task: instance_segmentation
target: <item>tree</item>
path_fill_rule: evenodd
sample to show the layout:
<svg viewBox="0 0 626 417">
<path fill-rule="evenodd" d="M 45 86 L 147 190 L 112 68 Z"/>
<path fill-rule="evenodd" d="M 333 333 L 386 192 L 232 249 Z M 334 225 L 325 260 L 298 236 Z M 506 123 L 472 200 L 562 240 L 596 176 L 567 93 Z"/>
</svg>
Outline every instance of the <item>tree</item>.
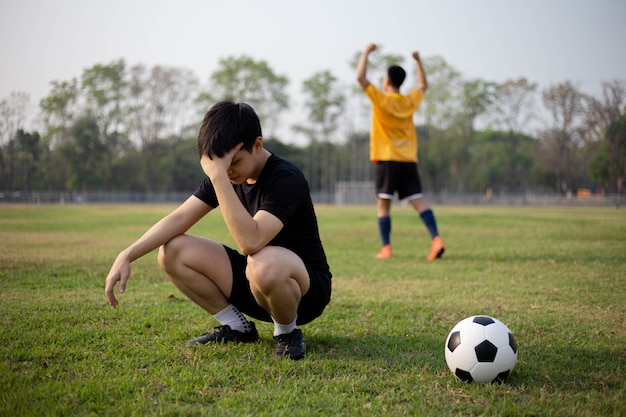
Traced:
<svg viewBox="0 0 626 417">
<path fill-rule="evenodd" d="M 342 153 L 346 162 L 342 171 L 343 175 L 338 179 L 358 182 L 371 181 L 374 176 L 374 165 L 369 163 L 369 146 L 370 136 L 365 132 L 349 134 L 347 141 L 343 146 Z"/>
<path fill-rule="evenodd" d="M 472 153 L 472 163 L 471 176 L 472 186 L 475 191 L 484 191 L 490 188 L 495 194 L 515 190 L 521 190 L 529 187 L 534 163 L 534 158 L 538 145 L 537 140 L 519 132 L 514 132 L 515 138 L 519 145 L 519 149 L 514 162 L 515 175 L 511 175 L 511 159 L 510 152 L 511 132 L 486 130 L 478 133 Z"/>
<path fill-rule="evenodd" d="M 476 141 L 476 120 L 484 114 L 494 99 L 496 84 L 479 80 L 473 80 L 467 81 L 459 80 L 460 86 L 458 100 L 460 104 L 458 108 L 450 106 L 447 113 L 451 119 L 443 131 L 437 134 L 435 148 L 440 150 L 439 154 L 430 156 L 444 160 L 450 173 L 448 187 L 451 191 L 464 192 L 471 188 L 470 178 L 473 173 L 471 153 Z"/>
<path fill-rule="evenodd" d="M 105 163 L 104 179 L 106 189 L 110 189 L 112 185 L 113 171 L 113 161 L 116 153 L 120 148 L 122 140 L 121 135 L 123 127 L 125 113 L 123 108 L 127 95 L 126 66 L 124 60 L 120 59 L 108 65 L 97 64 L 90 68 L 84 70 L 82 75 L 81 90 L 85 99 L 86 114 L 94 120 L 98 126 L 98 131 L 101 136 L 99 140 L 104 144 L 102 157 Z"/>
<path fill-rule="evenodd" d="M 536 83 L 531 83 L 525 78 L 520 78 L 516 80 L 508 80 L 497 86 L 495 98 L 493 105 L 490 110 L 493 114 L 492 118 L 494 125 L 502 130 L 512 132 L 528 132 L 530 123 L 536 116 L 535 94 L 537 87 Z"/>
<path fill-rule="evenodd" d="M 623 116 L 611 124 L 607 130 L 606 137 L 608 144 L 608 156 L 609 160 L 608 169 L 608 178 L 609 192 L 623 192 L 626 181 L 626 115 Z"/>
<path fill-rule="evenodd" d="M 256 60 L 246 55 L 238 57 L 229 57 L 220 59 L 217 70 L 211 74 L 209 93 L 200 96 L 200 101 L 210 105 L 217 101 L 230 100 L 237 102 L 245 102 L 253 107 L 261 120 L 269 138 L 277 125 L 279 113 L 288 108 L 289 100 L 285 91 L 289 82 L 286 76 L 276 74 L 265 60 Z"/>
<path fill-rule="evenodd" d="M 26 108 L 30 99 L 28 94 L 21 92 L 13 92 L 8 99 L 4 99 L 0 101 L 0 189 L 5 188 L 11 190 L 13 189 L 13 179 L 17 163 L 15 159 L 16 155 L 15 144 L 14 140 L 19 130 L 23 128 L 26 114 Z M 1 148 L 6 144 L 6 154 Z"/>
<path fill-rule="evenodd" d="M 99 124 L 99 129 L 105 136 L 110 130 L 117 131 L 121 130 L 123 118 L 123 105 L 126 95 L 127 82 L 126 77 L 126 65 L 122 58 L 107 65 L 98 64 L 84 70 L 81 79 L 81 88 L 85 98 L 85 102 L 86 112 Z"/>
<path fill-rule="evenodd" d="M 22 92 L 12 92 L 8 99 L 0 100 L 0 145 L 8 143 L 15 135 L 19 129 L 23 129 L 26 116 L 26 108 L 30 100 L 30 96 L 26 93 Z"/>
<path fill-rule="evenodd" d="M 306 172 L 313 189 L 317 190 L 318 186 L 332 193 L 333 184 L 337 180 L 339 159 L 336 153 L 332 152 L 332 137 L 338 128 L 337 121 L 342 112 L 345 98 L 336 86 L 337 78 L 329 71 L 322 71 L 315 74 L 303 82 L 303 91 L 305 95 L 305 104 L 309 123 L 305 125 L 297 125 L 293 127 L 309 137 L 313 149 L 317 143 L 322 143 L 322 156 L 318 159 L 311 151 Z M 320 178 L 314 174 L 318 171 L 315 166 L 318 161 L 325 167 Z"/>
<path fill-rule="evenodd" d="M 598 148 L 591 158 L 588 167 L 588 172 L 591 179 L 601 186 L 611 190 L 611 186 L 612 182 L 610 177 L 609 168 L 609 145 L 605 142 Z"/>
<path fill-rule="evenodd" d="M 138 138 L 143 153 L 141 159 L 142 173 L 148 192 L 157 189 L 157 185 L 170 182 L 171 171 L 164 172 L 156 169 L 157 153 L 159 147 L 155 145 L 157 141 L 171 135 L 178 137 L 186 126 L 187 114 L 192 98 L 192 91 L 197 83 L 195 79 L 189 72 L 171 67 L 156 66 L 149 70 L 143 65 L 136 65 L 130 69 L 130 83 L 129 112 L 131 116 L 129 123 L 129 130 L 132 138 Z"/>
<path fill-rule="evenodd" d="M 497 84 L 477 79 L 462 82 L 462 95 L 461 118 L 462 129 L 466 137 L 473 137 L 476 128 L 475 124 L 477 119 L 487 113 L 488 110 L 494 101 L 496 96 L 497 88 Z"/>
<path fill-rule="evenodd" d="M 602 100 L 592 97 L 587 97 L 588 112 L 584 139 L 585 153 L 591 156 L 588 167 L 589 175 L 597 182 L 607 188 L 609 192 L 618 192 L 623 189 L 624 175 L 624 150 L 623 121 L 626 116 L 626 83 L 615 80 L 602 83 Z"/>
<path fill-rule="evenodd" d="M 187 143 L 183 143 L 185 137 L 194 137 L 193 144 L 197 133 L 198 119 L 202 117 L 196 113 L 192 105 L 194 98 L 198 96 L 198 90 L 199 82 L 196 76 L 189 70 L 178 68 L 169 68 L 169 76 L 172 86 L 168 100 L 170 105 L 167 118 L 170 132 L 168 139 L 170 147 L 169 156 L 171 160 L 168 179 L 163 184 L 174 190 L 189 190 L 189 178 L 197 178 L 198 168 L 195 152 L 189 153 Z M 188 162 L 193 162 L 192 167 L 188 166 Z"/>
<path fill-rule="evenodd" d="M 586 166 L 582 161 L 581 149 L 584 135 L 585 105 L 585 96 L 568 81 L 564 83 L 553 85 L 543 91 L 542 95 L 544 105 L 552 117 L 552 123 L 550 127 L 540 132 L 546 165 L 554 172 L 556 181 L 554 190 L 563 192 L 574 191 L 582 184 L 586 171 Z"/>
<path fill-rule="evenodd" d="M 42 112 L 45 130 L 44 137 L 51 148 L 66 141 L 68 137 L 68 133 L 70 128 L 78 117 L 79 111 L 77 104 L 79 93 L 78 83 L 75 78 L 69 81 L 54 81 L 51 83 L 52 87 L 50 94 L 40 101 L 40 108 Z"/>
<path fill-rule="evenodd" d="M 524 178 L 520 177 L 519 163 L 520 153 L 520 138 L 523 137 L 522 132 L 530 132 L 529 125 L 536 115 L 535 93 L 538 85 L 530 82 L 525 78 L 520 78 L 516 80 L 508 80 L 496 86 L 495 98 L 490 109 L 493 113 L 492 120 L 495 126 L 501 130 L 507 132 L 507 168 L 505 173 L 508 177 L 511 185 L 519 185 L 524 183 Z M 514 187 L 511 191 L 523 191 Z"/>
<path fill-rule="evenodd" d="M 607 188 L 608 192 L 613 193 L 623 193 L 626 180 L 626 114 L 619 119 L 615 121 L 607 128 L 604 141 L 601 146 L 591 159 L 589 166 L 589 175 L 596 181 Z"/>
<path fill-rule="evenodd" d="M 428 83 L 428 87 L 426 95 L 418 116 L 420 120 L 424 120 L 425 125 L 441 130 L 445 130 L 458 120 L 458 116 L 462 111 L 463 83 L 460 73 L 446 62 L 441 56 L 425 57 L 423 63 Z"/>
<path fill-rule="evenodd" d="M 70 129 L 78 117 L 79 111 L 78 105 L 79 91 L 77 79 L 73 78 L 69 81 L 51 81 L 51 93 L 40 101 L 40 109 L 44 127 L 44 131 L 42 136 L 44 144 L 50 151 L 42 162 L 49 174 L 45 177 L 46 189 L 54 189 L 60 186 L 65 186 L 67 179 L 67 170 L 62 162 L 63 158 L 58 153 L 56 148 L 70 141 Z"/>
<path fill-rule="evenodd" d="M 464 191 L 467 186 L 467 171 L 469 167 L 469 161 L 468 152 L 471 147 L 470 142 L 472 138 L 467 129 L 469 121 L 463 105 L 463 99 L 464 83 L 460 73 L 439 56 L 423 58 L 423 63 L 428 84 L 428 88 L 423 103 L 417 113 L 416 120 L 424 120 L 423 129 L 418 129 L 419 146 L 418 150 L 420 173 L 424 173 L 422 182 L 430 181 L 428 189 L 436 192 L 445 189 L 456 192 Z"/>
<path fill-rule="evenodd" d="M 36 132 L 31 134 L 19 129 L 14 140 L 15 144 L 14 148 L 15 150 L 15 168 L 13 182 L 13 186 L 8 189 L 22 190 L 29 192 L 35 190 L 35 186 L 41 184 L 34 184 L 37 180 L 37 173 L 41 171 L 40 163 L 44 150 L 41 141 L 40 135 Z"/>
<path fill-rule="evenodd" d="M 602 82 L 602 98 L 600 99 L 590 96 L 586 96 L 588 112 L 586 122 L 588 129 L 584 132 L 588 134 L 584 138 L 587 142 L 600 141 L 605 137 L 606 131 L 610 125 L 621 118 L 625 114 L 626 98 L 626 83 L 622 81 L 615 80 Z"/>
<path fill-rule="evenodd" d="M 64 159 L 68 173 L 66 189 L 74 189 L 83 192 L 100 189 L 103 185 L 102 176 L 103 162 L 100 156 L 104 151 L 105 144 L 100 140 L 101 136 L 97 122 L 91 118 L 86 116 L 79 119 L 70 129 L 71 140 L 59 145 L 59 152 Z"/>
</svg>

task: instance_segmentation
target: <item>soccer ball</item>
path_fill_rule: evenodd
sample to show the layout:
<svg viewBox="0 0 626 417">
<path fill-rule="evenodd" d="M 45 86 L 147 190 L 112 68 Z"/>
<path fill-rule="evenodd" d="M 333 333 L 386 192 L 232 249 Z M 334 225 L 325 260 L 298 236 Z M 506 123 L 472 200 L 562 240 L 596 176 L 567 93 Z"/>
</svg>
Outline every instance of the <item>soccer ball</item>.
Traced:
<svg viewBox="0 0 626 417">
<path fill-rule="evenodd" d="M 450 370 L 461 380 L 467 382 L 503 382 L 511 372 L 517 360 L 517 345 L 513 335 L 507 326 L 497 319 L 487 316 L 471 316 L 462 320 L 453 327 L 447 337 L 445 345 L 445 359 Z"/>
</svg>

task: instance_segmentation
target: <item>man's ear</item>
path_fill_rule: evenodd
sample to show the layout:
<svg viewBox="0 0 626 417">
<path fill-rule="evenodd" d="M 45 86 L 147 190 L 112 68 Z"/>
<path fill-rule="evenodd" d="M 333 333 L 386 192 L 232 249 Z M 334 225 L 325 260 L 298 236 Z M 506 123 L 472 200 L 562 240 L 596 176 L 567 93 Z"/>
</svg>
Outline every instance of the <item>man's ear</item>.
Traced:
<svg viewBox="0 0 626 417">
<path fill-rule="evenodd" d="M 258 136 L 255 140 L 255 142 L 253 146 L 253 149 L 258 151 L 259 150 L 263 149 L 263 138 L 260 136 Z"/>
</svg>

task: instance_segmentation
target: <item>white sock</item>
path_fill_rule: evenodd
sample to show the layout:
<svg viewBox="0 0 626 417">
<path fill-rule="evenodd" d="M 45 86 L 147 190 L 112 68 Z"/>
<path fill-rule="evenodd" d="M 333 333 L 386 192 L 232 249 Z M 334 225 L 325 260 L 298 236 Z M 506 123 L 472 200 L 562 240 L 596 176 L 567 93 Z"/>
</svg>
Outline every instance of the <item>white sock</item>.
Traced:
<svg viewBox="0 0 626 417">
<path fill-rule="evenodd" d="M 272 316 L 272 319 L 274 323 L 274 330 L 273 335 L 276 336 L 283 334 L 287 334 L 292 332 L 297 327 L 296 323 L 297 317 L 296 318 L 292 323 L 286 324 L 282 324 L 278 323 Z"/>
<path fill-rule="evenodd" d="M 252 328 L 249 322 L 237 308 L 233 305 L 229 304 L 226 308 L 212 316 L 219 321 L 221 325 L 228 325 L 232 330 L 236 330 L 245 333 L 249 332 Z"/>
</svg>

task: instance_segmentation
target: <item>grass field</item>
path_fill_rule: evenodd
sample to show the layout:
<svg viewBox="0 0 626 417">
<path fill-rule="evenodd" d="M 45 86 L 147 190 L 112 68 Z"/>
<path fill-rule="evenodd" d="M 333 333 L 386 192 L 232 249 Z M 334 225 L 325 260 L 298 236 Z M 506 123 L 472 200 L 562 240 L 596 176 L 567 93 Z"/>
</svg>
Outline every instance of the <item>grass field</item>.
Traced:
<svg viewBox="0 0 626 417">
<path fill-rule="evenodd" d="M 380 262 L 372 258 L 378 247 L 374 207 L 318 207 L 318 219 L 334 276 L 333 300 L 322 318 L 302 328 L 307 341 L 307 357 L 300 362 L 272 360 L 271 325 L 259 322 L 260 344 L 189 347 L 185 342 L 217 323 L 178 292 L 157 267 L 153 253 L 136 262 L 127 292 L 119 297 L 120 307 L 111 310 L 104 296 L 104 279 L 116 254 L 174 206 L 0 206 L 0 416 L 92 415 L 249 416 L 396 416 L 407 415 L 444 416 L 626 416 L 626 211 L 606 208 L 436 207 L 436 216 L 448 250 L 441 261 L 426 263 L 429 244 L 426 229 L 406 206 L 394 208 L 393 241 L 396 258 Z M 502 320 L 514 333 L 519 346 L 519 360 L 508 381 L 501 385 L 464 384 L 447 369 L 443 352 L 446 334 L 462 317 L 483 313 Z M 191 231 L 232 244 L 220 216 L 212 213 Z"/>
</svg>

